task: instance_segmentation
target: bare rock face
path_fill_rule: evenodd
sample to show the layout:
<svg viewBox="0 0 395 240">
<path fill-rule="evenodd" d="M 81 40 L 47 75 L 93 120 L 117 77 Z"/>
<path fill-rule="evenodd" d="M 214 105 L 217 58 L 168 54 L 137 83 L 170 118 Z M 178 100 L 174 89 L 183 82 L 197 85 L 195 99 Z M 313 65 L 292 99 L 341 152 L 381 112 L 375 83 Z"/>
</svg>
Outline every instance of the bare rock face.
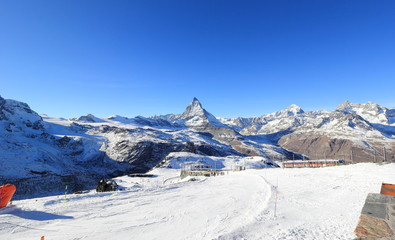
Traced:
<svg viewBox="0 0 395 240">
<path fill-rule="evenodd" d="M 388 238 L 393 236 L 394 234 L 390 227 L 388 225 L 384 220 L 364 215 L 361 215 L 360 218 L 359 223 L 355 231 L 356 236 L 360 238 L 370 238 L 374 239 L 383 238 Z"/>
<path fill-rule="evenodd" d="M 7 99 L 7 100 L 0 97 L 0 121 L 3 120 L 7 121 L 9 125 L 8 131 L 16 131 L 23 132 L 25 127 L 37 130 L 44 130 L 42 123 L 42 118 L 35 112 L 30 108 L 28 104 L 21 102 L 13 100 Z"/>
<path fill-rule="evenodd" d="M 290 134 L 285 136 L 280 139 L 279 144 L 286 149 L 290 151 L 299 153 L 311 159 L 336 158 L 340 158 L 344 160 L 356 161 L 359 159 L 352 159 L 351 153 L 361 155 L 361 150 L 354 146 L 354 144 L 351 140 L 335 138 L 332 138 L 326 135 L 320 135 Z"/>
<path fill-rule="evenodd" d="M 338 111 L 334 111 L 318 118 L 308 120 L 306 123 L 290 133 L 281 137 L 278 143 L 286 149 L 303 155 L 311 159 L 326 158 L 333 158 L 346 160 L 354 162 L 370 162 L 388 160 L 393 156 L 386 156 L 392 153 L 392 144 L 383 145 L 387 138 L 383 132 L 378 130 L 369 122 L 357 114 L 353 113 Z M 383 147 L 387 148 L 388 153 L 384 153 Z M 347 102 L 345 102 L 343 108 L 346 108 Z"/>
<path fill-rule="evenodd" d="M 284 148 L 290 151 L 301 154 L 310 159 L 340 159 L 352 162 L 373 162 L 394 161 L 393 149 L 395 148 L 394 144 L 383 145 L 383 143 L 374 139 L 369 139 L 362 141 L 358 141 L 351 139 L 347 139 L 347 137 L 335 137 L 328 135 L 312 134 L 289 134 L 284 136 L 279 140 L 279 144 Z"/>
<path fill-rule="evenodd" d="M 380 239 L 384 240 L 391 239 L 395 239 L 395 197 L 387 195 L 369 193 L 361 213 L 360 219 L 355 231 L 356 236 L 362 239 Z"/>
</svg>

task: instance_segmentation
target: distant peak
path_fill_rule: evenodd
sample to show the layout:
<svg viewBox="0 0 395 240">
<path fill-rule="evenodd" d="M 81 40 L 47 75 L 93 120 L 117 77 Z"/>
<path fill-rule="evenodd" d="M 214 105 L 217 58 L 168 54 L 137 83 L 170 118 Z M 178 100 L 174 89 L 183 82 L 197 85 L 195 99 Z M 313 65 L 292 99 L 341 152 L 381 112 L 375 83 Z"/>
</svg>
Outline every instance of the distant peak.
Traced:
<svg viewBox="0 0 395 240">
<path fill-rule="evenodd" d="M 85 122 L 93 122 L 91 123 L 99 122 L 103 122 L 103 120 L 97 117 L 92 114 L 87 114 L 85 115 L 80 117 L 76 119 L 71 119 L 74 120 Z"/>
<path fill-rule="evenodd" d="M 292 104 L 285 109 L 289 110 L 293 110 L 302 111 L 303 113 L 303 111 L 300 106 L 299 106 L 295 104 Z"/>
<path fill-rule="evenodd" d="M 346 101 L 340 104 L 336 109 L 339 110 L 343 110 L 348 109 L 352 107 L 352 103 L 350 101 L 346 100 Z"/>
<path fill-rule="evenodd" d="M 365 104 L 364 103 L 365 106 L 372 107 L 380 107 L 380 105 L 376 103 L 369 101 Z"/>
<path fill-rule="evenodd" d="M 285 112 L 287 115 L 292 116 L 290 115 L 295 115 L 299 114 L 304 113 L 304 112 L 301 107 L 297 106 L 299 105 L 292 104 L 291 105 L 287 107 L 287 108 L 280 112 Z"/>
</svg>

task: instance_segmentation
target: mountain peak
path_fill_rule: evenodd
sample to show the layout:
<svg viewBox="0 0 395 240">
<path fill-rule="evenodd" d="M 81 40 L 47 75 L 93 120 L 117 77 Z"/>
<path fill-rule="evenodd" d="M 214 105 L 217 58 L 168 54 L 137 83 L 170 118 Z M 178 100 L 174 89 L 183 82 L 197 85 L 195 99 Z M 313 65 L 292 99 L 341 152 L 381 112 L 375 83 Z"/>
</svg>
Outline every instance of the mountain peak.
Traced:
<svg viewBox="0 0 395 240">
<path fill-rule="evenodd" d="M 200 104 L 200 101 L 195 97 L 194 96 L 192 103 L 197 102 Z"/>
<path fill-rule="evenodd" d="M 103 120 L 97 117 L 92 114 L 88 114 L 83 116 L 82 116 L 76 119 L 74 118 L 70 120 L 85 122 L 90 123 L 97 123 L 104 122 Z"/>
<path fill-rule="evenodd" d="M 284 110 L 287 111 L 289 113 L 293 113 L 293 115 L 300 114 L 300 113 L 304 113 L 304 112 L 301 107 L 300 107 L 297 105 L 293 104 L 289 106 Z"/>
<path fill-rule="evenodd" d="M 350 101 L 346 100 L 346 101 L 340 104 L 336 109 L 337 110 L 344 110 L 351 109 L 352 107 L 352 103 Z"/>
<path fill-rule="evenodd" d="M 14 100 L 8 99 L 4 99 L 0 96 L 0 120 L 5 120 L 9 121 L 12 125 L 16 126 L 20 126 L 22 128 L 26 127 L 32 128 L 36 130 L 43 130 L 42 122 L 42 118 L 35 112 L 30 108 L 28 104 Z"/>
<path fill-rule="evenodd" d="M 378 104 L 373 102 L 369 102 L 362 104 L 355 104 L 348 102 L 350 101 L 345 101 L 336 108 L 336 110 L 344 111 L 349 112 L 355 112 L 370 111 L 380 113 L 384 113 L 386 109 L 386 108 L 381 106 Z"/>
<path fill-rule="evenodd" d="M 283 110 L 273 113 L 273 115 L 278 117 L 281 116 L 295 116 L 295 115 L 304 113 L 304 111 L 298 106 L 294 104 L 292 104 Z"/>
<path fill-rule="evenodd" d="M 186 109 L 183 114 L 179 115 L 178 119 L 183 119 L 187 120 L 185 123 L 186 126 L 193 127 L 200 127 L 207 126 L 208 124 L 216 126 L 225 127 L 215 116 L 205 110 L 202 106 L 198 99 L 195 97 L 191 103 L 190 103 Z"/>
<path fill-rule="evenodd" d="M 195 97 L 194 96 L 193 100 L 188 106 L 184 112 L 181 116 L 182 119 L 185 119 L 190 118 L 195 116 L 206 117 L 209 113 L 204 110 L 199 100 Z"/>
</svg>

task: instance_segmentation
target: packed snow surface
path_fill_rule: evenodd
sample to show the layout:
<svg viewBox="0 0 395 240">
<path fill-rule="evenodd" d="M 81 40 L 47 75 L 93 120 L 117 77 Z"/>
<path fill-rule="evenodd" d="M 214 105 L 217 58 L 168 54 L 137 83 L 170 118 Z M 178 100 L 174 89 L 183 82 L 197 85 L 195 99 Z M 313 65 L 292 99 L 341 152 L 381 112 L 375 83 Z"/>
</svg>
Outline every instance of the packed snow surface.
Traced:
<svg viewBox="0 0 395 240">
<path fill-rule="evenodd" d="M 85 193 L 14 201 L 12 206 L 0 211 L 0 239 L 40 239 L 41 235 L 48 239 L 66 240 L 75 239 L 236 239 L 354 239 L 354 231 L 367 194 L 371 192 L 379 193 L 382 182 L 395 183 L 395 164 L 385 164 L 361 163 L 353 165 L 319 168 L 286 169 L 270 168 L 255 170 L 251 169 L 239 172 L 228 172 L 221 176 L 205 178 L 204 177 L 179 179 L 179 169 L 158 168 L 150 172 L 155 177 L 149 178 L 123 176 L 116 179 L 122 190 L 109 193 L 96 193 L 92 191 Z"/>
</svg>

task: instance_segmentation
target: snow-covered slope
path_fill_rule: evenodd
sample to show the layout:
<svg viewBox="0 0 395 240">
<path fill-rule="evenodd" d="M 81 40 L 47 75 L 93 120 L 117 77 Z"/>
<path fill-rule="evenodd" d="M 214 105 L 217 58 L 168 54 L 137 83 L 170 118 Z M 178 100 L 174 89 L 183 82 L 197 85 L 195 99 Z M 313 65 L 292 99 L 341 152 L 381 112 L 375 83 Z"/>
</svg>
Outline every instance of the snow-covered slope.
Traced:
<svg viewBox="0 0 395 240">
<path fill-rule="evenodd" d="M 181 239 L 243 239 L 266 240 L 290 239 L 297 240 L 331 240 L 335 239 L 348 240 L 355 239 L 354 231 L 367 194 L 371 192 L 375 193 L 379 191 L 382 182 L 395 182 L 395 164 L 385 164 L 361 163 L 352 165 L 314 169 L 277 169 L 273 168 L 229 173 L 221 176 L 206 178 L 196 178 L 192 181 L 179 179 L 179 170 L 159 168 L 149 172 L 155 176 L 151 178 L 132 178 L 127 176 L 115 179 L 123 190 L 109 193 L 100 193 L 90 192 L 82 194 L 72 194 L 41 198 L 13 201 L 13 207 L 0 214 L 0 239 L 14 239 L 25 240 L 38 239 L 43 236 L 47 239 L 67 240 L 72 239 L 100 240 L 105 239 Z"/>
</svg>

